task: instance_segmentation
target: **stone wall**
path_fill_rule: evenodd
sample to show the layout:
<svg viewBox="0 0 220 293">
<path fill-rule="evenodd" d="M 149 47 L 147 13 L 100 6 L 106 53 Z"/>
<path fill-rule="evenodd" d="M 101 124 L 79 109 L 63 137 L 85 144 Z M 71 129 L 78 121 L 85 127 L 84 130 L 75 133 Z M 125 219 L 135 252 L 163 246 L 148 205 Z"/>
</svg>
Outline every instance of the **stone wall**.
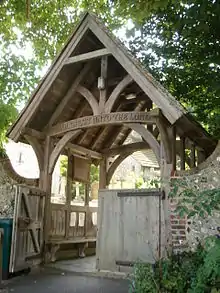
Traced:
<svg viewBox="0 0 220 293">
<path fill-rule="evenodd" d="M 188 220 L 185 218 L 181 218 L 177 215 L 175 211 L 177 204 L 177 199 L 170 200 L 171 218 L 172 240 L 174 247 L 195 247 L 198 241 L 202 241 L 208 236 L 218 235 L 217 227 L 220 227 L 220 211 L 213 211 L 211 216 L 206 216 L 205 219 L 197 216 Z M 204 162 L 197 167 L 189 171 L 182 171 L 178 173 L 180 180 L 184 180 L 187 189 L 191 189 L 195 192 L 200 191 L 216 189 L 220 189 L 220 143 L 218 143 L 217 147 L 211 156 Z"/>
<path fill-rule="evenodd" d="M 7 175 L 3 167 L 2 161 L 0 161 L 0 218 L 9 218 L 13 217 L 14 209 L 15 187 L 15 183 L 17 183 Z"/>
</svg>

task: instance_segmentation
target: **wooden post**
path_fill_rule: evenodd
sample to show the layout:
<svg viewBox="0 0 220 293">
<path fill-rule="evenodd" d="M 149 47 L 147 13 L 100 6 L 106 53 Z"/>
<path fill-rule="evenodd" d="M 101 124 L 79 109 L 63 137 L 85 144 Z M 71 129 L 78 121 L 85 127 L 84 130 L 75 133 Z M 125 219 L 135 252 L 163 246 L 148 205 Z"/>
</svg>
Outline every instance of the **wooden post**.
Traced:
<svg viewBox="0 0 220 293">
<path fill-rule="evenodd" d="M 49 173 L 49 160 L 52 148 L 51 137 L 47 136 L 46 141 L 45 139 L 44 154 L 44 168 L 42 173 L 41 171 L 40 182 L 40 186 L 42 190 L 46 192 L 45 202 L 44 215 L 44 233 L 43 237 L 45 244 L 46 245 L 48 241 L 51 224 L 51 190 L 52 178 L 52 174 Z"/>
<path fill-rule="evenodd" d="M 90 183 L 86 183 L 85 186 L 85 204 L 84 202 L 85 206 L 89 206 L 89 197 Z"/>
<path fill-rule="evenodd" d="M 100 171 L 99 178 L 99 189 L 105 189 L 107 185 L 107 162 L 106 158 L 105 158 L 101 160 L 100 164 L 100 168 L 99 173 Z"/>
<path fill-rule="evenodd" d="M 67 174 L 66 181 L 67 179 L 66 190 L 66 207 L 65 224 L 65 238 L 67 239 L 69 236 L 70 218 L 71 208 L 72 190 L 73 169 L 73 162 L 74 158 L 71 154 L 70 150 L 68 148 L 68 161 L 67 170 Z"/>
<path fill-rule="evenodd" d="M 101 59 L 101 80 L 102 80 L 104 84 L 103 83 L 103 88 L 100 88 L 100 97 L 99 104 L 100 112 L 103 112 L 106 100 L 107 86 L 106 84 L 107 74 L 108 60 L 108 56 L 103 56 Z"/>
<path fill-rule="evenodd" d="M 185 162 L 186 158 L 185 153 L 185 137 L 181 137 L 180 140 L 180 152 L 181 166 L 181 170 L 185 170 Z"/>
<path fill-rule="evenodd" d="M 190 168 L 194 168 L 196 165 L 195 149 L 195 144 L 193 143 L 192 142 L 190 149 Z"/>
<path fill-rule="evenodd" d="M 171 139 L 172 143 L 172 170 L 173 172 L 176 171 L 176 130 L 175 125 L 172 129 L 172 141 Z"/>
<path fill-rule="evenodd" d="M 85 220 L 84 235 L 86 238 L 88 230 L 90 224 L 91 218 L 91 214 L 89 208 L 89 191 L 90 185 L 91 184 L 87 183 L 85 185 L 85 205 L 86 207 Z"/>
<path fill-rule="evenodd" d="M 206 158 L 205 153 L 204 151 L 200 150 L 197 149 L 197 163 L 198 165 L 205 161 Z"/>
<path fill-rule="evenodd" d="M 151 124 L 147 124 L 147 128 L 149 132 L 150 131 L 152 134 L 153 132 L 153 125 Z M 149 101 L 149 103 L 147 107 L 147 111 L 150 111 L 151 110 L 153 105 L 151 104 L 153 104 L 152 101 Z"/>
</svg>

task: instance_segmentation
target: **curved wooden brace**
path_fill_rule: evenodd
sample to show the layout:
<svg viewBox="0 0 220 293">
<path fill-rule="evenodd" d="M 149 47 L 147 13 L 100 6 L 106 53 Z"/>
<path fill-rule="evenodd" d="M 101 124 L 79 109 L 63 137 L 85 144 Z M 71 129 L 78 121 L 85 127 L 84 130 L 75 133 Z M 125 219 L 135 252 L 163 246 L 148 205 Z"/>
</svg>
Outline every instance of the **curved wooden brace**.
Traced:
<svg viewBox="0 0 220 293">
<path fill-rule="evenodd" d="M 107 186 L 109 185 L 112 177 L 118 166 L 130 155 L 135 151 L 129 151 L 131 152 L 127 152 L 122 154 L 117 157 L 110 167 L 107 173 L 107 179 L 106 177 Z"/>
<path fill-rule="evenodd" d="M 161 136 L 161 139 L 163 143 L 165 153 L 166 161 L 168 164 L 171 163 L 172 159 L 171 150 L 171 142 L 170 142 L 166 127 L 165 127 L 161 121 L 156 121 L 157 128 L 159 129 L 159 132 Z"/>
<path fill-rule="evenodd" d="M 98 115 L 99 113 L 99 106 L 97 101 L 94 96 L 88 89 L 83 86 L 79 85 L 77 88 L 77 92 L 81 94 L 88 102 L 92 109 L 93 113 L 93 115 Z"/>
<path fill-rule="evenodd" d="M 82 130 L 74 130 L 76 131 L 71 131 L 66 133 L 58 142 L 52 152 L 50 156 L 49 163 L 49 168 L 48 170 L 49 174 L 52 174 L 54 167 L 56 163 L 57 159 L 60 154 L 62 150 L 70 140 L 76 137 L 81 131 Z"/>
<path fill-rule="evenodd" d="M 121 92 L 133 81 L 132 77 L 130 75 L 126 75 L 123 79 L 115 88 L 111 94 L 105 105 L 105 113 L 110 113 L 114 104 L 116 101 Z"/>
<path fill-rule="evenodd" d="M 24 184 L 30 186 L 38 186 L 39 182 L 39 180 L 38 178 L 34 179 L 30 178 L 26 178 L 18 174 L 14 169 L 8 156 L 6 154 L 4 157 L 0 157 L 0 162 L 4 170 L 8 177 L 15 181 L 16 183 L 20 184 Z"/>
<path fill-rule="evenodd" d="M 125 125 L 138 133 L 141 135 L 144 140 L 148 143 L 155 155 L 157 159 L 159 165 L 159 167 L 161 163 L 160 160 L 160 146 L 158 142 L 151 132 L 148 131 L 143 125 L 135 123 L 129 123 Z"/>
<path fill-rule="evenodd" d="M 39 170 L 43 170 L 43 166 L 44 154 L 43 149 L 38 140 L 34 137 L 28 135 L 24 135 L 25 138 L 29 143 L 32 147 L 36 155 L 38 161 L 39 169 Z"/>
</svg>

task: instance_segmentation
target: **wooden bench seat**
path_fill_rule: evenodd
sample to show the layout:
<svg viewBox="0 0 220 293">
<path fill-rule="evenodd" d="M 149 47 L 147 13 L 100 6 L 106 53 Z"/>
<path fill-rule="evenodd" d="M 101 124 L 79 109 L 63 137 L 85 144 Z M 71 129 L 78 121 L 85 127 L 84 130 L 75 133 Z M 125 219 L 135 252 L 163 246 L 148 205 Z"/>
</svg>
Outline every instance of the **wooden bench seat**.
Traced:
<svg viewBox="0 0 220 293">
<path fill-rule="evenodd" d="M 96 237 L 89 237 L 91 238 L 83 237 L 75 237 L 71 239 L 57 239 L 55 238 L 49 239 L 47 247 L 48 248 L 47 253 L 46 262 L 55 262 L 56 260 L 56 254 L 62 244 L 76 244 L 78 248 L 78 256 L 82 258 L 85 257 L 85 250 L 88 246 L 88 243 L 95 242 L 96 242 Z"/>
<path fill-rule="evenodd" d="M 49 243 L 56 244 L 66 244 L 70 243 L 71 245 L 71 243 L 75 244 L 79 243 L 96 242 L 96 237 L 87 238 L 85 237 L 78 237 L 80 238 L 75 237 L 71 239 L 51 239 L 50 238 Z"/>
</svg>

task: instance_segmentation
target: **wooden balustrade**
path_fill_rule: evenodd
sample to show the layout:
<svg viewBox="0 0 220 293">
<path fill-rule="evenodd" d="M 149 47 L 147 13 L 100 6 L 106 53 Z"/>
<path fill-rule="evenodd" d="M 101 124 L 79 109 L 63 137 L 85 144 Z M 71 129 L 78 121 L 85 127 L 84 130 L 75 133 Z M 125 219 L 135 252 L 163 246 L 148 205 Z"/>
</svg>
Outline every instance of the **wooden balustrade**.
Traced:
<svg viewBox="0 0 220 293">
<path fill-rule="evenodd" d="M 55 241 L 55 240 L 59 241 L 70 242 L 75 242 L 79 241 L 83 239 L 96 238 L 97 216 L 97 207 L 84 206 L 70 205 L 70 206 L 63 204 L 57 204 L 51 203 L 51 223 L 50 236 L 50 240 Z"/>
</svg>

